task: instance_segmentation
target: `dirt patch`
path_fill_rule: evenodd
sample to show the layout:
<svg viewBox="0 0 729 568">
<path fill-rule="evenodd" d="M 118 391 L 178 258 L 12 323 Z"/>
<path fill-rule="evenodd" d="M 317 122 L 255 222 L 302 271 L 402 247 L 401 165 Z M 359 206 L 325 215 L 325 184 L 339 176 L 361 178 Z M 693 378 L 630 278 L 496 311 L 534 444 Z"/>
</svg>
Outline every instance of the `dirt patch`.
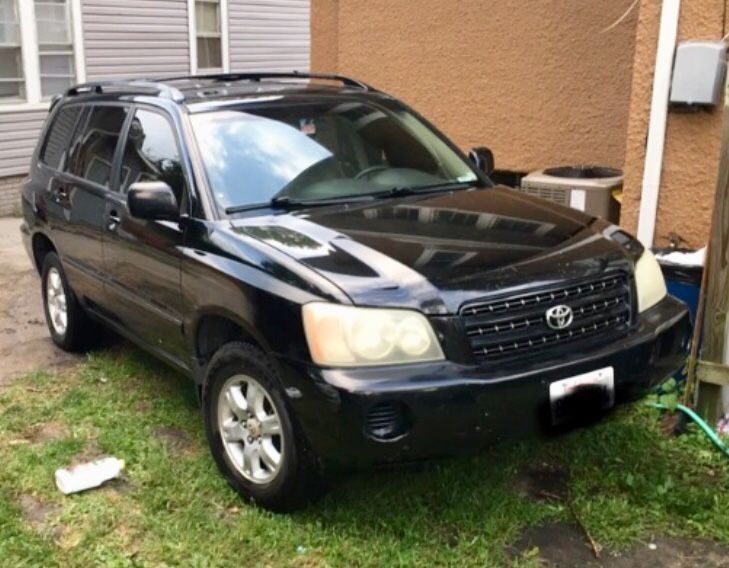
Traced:
<svg viewBox="0 0 729 568">
<path fill-rule="evenodd" d="M 153 436 L 161 442 L 166 448 L 178 451 L 193 451 L 196 446 L 189 434 L 182 430 L 177 428 L 165 426 L 157 426 L 152 431 Z"/>
<path fill-rule="evenodd" d="M 45 528 L 47 523 L 48 517 L 58 512 L 59 508 L 57 505 L 44 502 L 34 496 L 27 494 L 22 494 L 19 499 L 18 502 L 22 510 L 27 523 L 35 530 L 41 530 Z"/>
<path fill-rule="evenodd" d="M 689 541 L 682 539 L 661 537 L 656 539 L 651 543 L 634 547 L 621 556 L 613 557 L 607 566 L 623 568 L 640 568 L 651 565 L 660 565 L 665 568 L 693 567 L 712 568 L 724 568 L 729 567 L 729 549 L 711 541 Z"/>
<path fill-rule="evenodd" d="M 544 462 L 534 466 L 529 466 L 519 471 L 514 482 L 515 488 L 518 492 L 527 497 L 536 500 L 563 500 L 567 498 L 568 493 L 569 473 L 560 466 Z"/>
<path fill-rule="evenodd" d="M 552 523 L 538 527 L 531 527 L 525 530 L 513 547 L 516 556 L 537 549 L 539 558 L 548 566 L 558 566 L 562 568 L 597 566 L 593 553 L 580 528 L 571 524 L 561 523 Z"/>
<path fill-rule="evenodd" d="M 729 549 L 709 541 L 690 541 L 676 538 L 660 537 L 634 546 L 620 554 L 613 554 L 603 551 L 597 560 L 581 529 L 574 525 L 563 523 L 553 523 L 539 527 L 532 527 L 525 530 L 513 547 L 514 557 L 518 557 L 536 550 L 538 557 L 544 565 L 565 568 L 586 568 L 597 567 L 620 568 L 642 568 L 646 566 L 660 566 L 664 568 L 729 568 Z"/>
<path fill-rule="evenodd" d="M 57 368 L 71 365 L 80 360 L 78 356 L 68 354 L 55 347 L 48 335 L 42 304 L 39 277 L 23 246 L 20 232 L 21 220 L 16 218 L 0 218 L 0 257 L 2 261 L 2 271 L 0 271 L 0 360 L 3 364 L 0 368 L 0 384 L 11 377 L 42 369 Z"/>
<path fill-rule="evenodd" d="M 69 430 L 65 425 L 59 422 L 49 422 L 41 424 L 35 426 L 28 437 L 31 442 L 36 443 L 46 443 L 63 439 L 69 436 Z"/>
<path fill-rule="evenodd" d="M 80 356 L 61 351 L 51 342 L 47 329 L 42 305 L 39 276 L 29 266 L 22 272 L 11 271 L 0 274 L 0 359 L 3 363 L 0 369 L 0 383 L 12 377 L 36 370 L 68 367 L 80 361 Z"/>
</svg>

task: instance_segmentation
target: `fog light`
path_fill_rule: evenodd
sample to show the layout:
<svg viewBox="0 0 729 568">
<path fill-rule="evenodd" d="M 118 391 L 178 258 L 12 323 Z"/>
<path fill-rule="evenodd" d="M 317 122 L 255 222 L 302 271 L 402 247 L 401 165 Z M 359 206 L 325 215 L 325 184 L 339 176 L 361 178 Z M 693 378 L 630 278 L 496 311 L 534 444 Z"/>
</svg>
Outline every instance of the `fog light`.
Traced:
<svg viewBox="0 0 729 568">
<path fill-rule="evenodd" d="M 375 405 L 368 410 L 366 417 L 366 433 L 371 437 L 378 440 L 392 440 L 400 437 L 407 433 L 410 426 L 407 417 L 407 412 L 404 405 L 396 402 L 383 402 Z"/>
</svg>

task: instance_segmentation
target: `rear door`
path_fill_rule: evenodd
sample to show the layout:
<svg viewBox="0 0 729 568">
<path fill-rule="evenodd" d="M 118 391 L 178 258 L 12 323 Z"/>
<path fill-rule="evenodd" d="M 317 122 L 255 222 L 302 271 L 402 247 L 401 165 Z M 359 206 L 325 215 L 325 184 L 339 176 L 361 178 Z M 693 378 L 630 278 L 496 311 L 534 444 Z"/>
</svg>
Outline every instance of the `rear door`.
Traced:
<svg viewBox="0 0 729 568">
<path fill-rule="evenodd" d="M 45 220 L 51 231 L 51 238 L 56 244 L 63 260 L 65 254 L 66 230 L 64 225 L 68 222 L 70 205 L 64 181 L 67 176 L 63 171 L 67 160 L 69 148 L 77 125 L 86 115 L 87 106 L 75 104 L 59 107 L 50 118 L 50 123 L 44 134 L 44 139 L 38 155 L 37 166 L 32 173 L 30 182 L 34 184 L 33 199 L 33 206 L 41 220 Z"/>
<path fill-rule="evenodd" d="M 108 275 L 107 294 L 112 304 L 119 324 L 153 348 L 186 367 L 182 328 L 182 307 L 180 287 L 181 247 L 184 234 L 179 222 L 142 220 L 129 216 L 126 198 L 129 187 L 137 181 L 164 181 L 172 188 L 183 211 L 187 212 L 187 185 L 182 166 L 179 139 L 173 124 L 166 113 L 153 107 L 136 107 L 124 138 L 120 161 L 118 191 L 107 195 L 105 207 L 106 220 L 104 243 L 105 271 Z"/>
<path fill-rule="evenodd" d="M 120 134 L 129 110 L 125 105 L 72 105 L 69 109 L 78 108 L 78 114 L 75 118 L 75 128 L 62 170 L 54 175 L 49 186 L 49 219 L 54 239 L 59 250 L 68 279 L 76 294 L 89 305 L 96 306 L 105 304 L 102 243 L 106 194 L 109 193 L 111 168 L 117 148 Z"/>
</svg>

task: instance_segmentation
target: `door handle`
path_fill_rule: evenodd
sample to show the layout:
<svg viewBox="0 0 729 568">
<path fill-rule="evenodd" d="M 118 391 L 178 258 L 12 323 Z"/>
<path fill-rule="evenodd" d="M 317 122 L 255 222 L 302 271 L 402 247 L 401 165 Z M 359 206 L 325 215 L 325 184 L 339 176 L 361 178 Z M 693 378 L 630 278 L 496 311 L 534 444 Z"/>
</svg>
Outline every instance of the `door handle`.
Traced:
<svg viewBox="0 0 729 568">
<path fill-rule="evenodd" d="M 60 204 L 64 203 L 68 201 L 69 193 L 68 188 L 64 185 L 57 185 L 53 188 L 52 197 L 56 202 Z"/>
<path fill-rule="evenodd" d="M 112 232 L 116 230 L 121 222 L 121 219 L 116 209 L 113 209 L 108 212 L 107 217 L 107 229 Z"/>
</svg>

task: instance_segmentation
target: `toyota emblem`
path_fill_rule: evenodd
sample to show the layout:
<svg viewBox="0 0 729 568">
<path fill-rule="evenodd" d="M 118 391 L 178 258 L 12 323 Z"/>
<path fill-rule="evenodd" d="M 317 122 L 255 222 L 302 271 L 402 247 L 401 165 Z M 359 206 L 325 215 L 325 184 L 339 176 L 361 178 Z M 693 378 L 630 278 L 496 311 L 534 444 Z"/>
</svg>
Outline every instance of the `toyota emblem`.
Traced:
<svg viewBox="0 0 729 568">
<path fill-rule="evenodd" d="M 569 327 L 573 320 L 573 311 L 568 305 L 557 305 L 548 309 L 545 314 L 547 325 L 552 329 L 557 330 L 561 330 Z"/>
</svg>

